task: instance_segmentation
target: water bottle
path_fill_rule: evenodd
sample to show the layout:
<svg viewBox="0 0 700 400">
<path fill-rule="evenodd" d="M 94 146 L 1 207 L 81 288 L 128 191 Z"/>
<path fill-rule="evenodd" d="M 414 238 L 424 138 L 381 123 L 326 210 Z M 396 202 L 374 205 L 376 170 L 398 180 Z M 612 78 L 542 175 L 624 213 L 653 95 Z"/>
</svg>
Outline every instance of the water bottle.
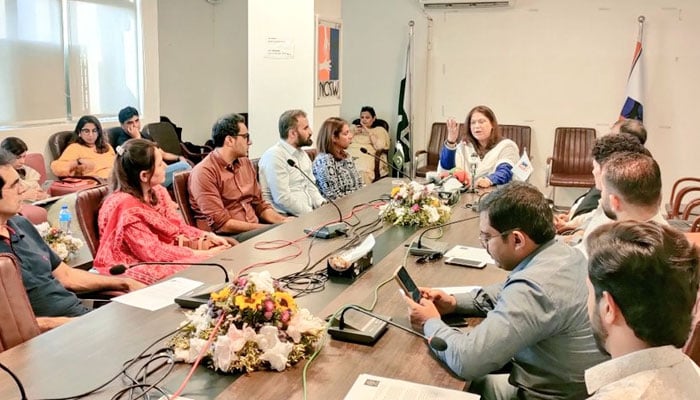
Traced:
<svg viewBox="0 0 700 400">
<path fill-rule="evenodd" d="M 59 228 L 66 234 L 71 234 L 70 228 L 72 217 L 71 213 L 67 205 L 62 205 L 59 214 Z"/>
</svg>

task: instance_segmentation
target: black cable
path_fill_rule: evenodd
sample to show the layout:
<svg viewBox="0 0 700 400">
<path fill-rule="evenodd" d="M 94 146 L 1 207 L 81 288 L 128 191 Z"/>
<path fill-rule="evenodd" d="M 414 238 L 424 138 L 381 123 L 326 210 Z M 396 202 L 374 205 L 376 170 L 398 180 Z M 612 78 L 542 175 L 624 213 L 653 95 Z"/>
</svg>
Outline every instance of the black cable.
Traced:
<svg viewBox="0 0 700 400">
<path fill-rule="evenodd" d="M 19 392 L 20 392 L 21 400 L 27 400 L 27 398 L 25 390 L 23 385 L 17 376 L 7 367 L 4 364 L 0 363 L 0 368 L 8 373 L 14 381 L 17 387 Z"/>
<path fill-rule="evenodd" d="M 129 368 L 134 364 L 149 350 L 154 346 L 160 342 L 168 337 L 173 335 L 179 331 L 189 326 L 189 325 L 184 325 L 174 330 L 169 332 L 163 336 L 157 339 L 146 347 L 140 354 L 130 361 L 127 361 L 128 365 L 124 367 L 115 375 L 107 381 L 99 386 L 95 388 L 80 394 L 63 397 L 56 398 L 52 398 L 36 399 L 39 400 L 67 400 L 85 397 L 98 391 L 102 389 L 111 383 L 118 378 Z"/>
</svg>

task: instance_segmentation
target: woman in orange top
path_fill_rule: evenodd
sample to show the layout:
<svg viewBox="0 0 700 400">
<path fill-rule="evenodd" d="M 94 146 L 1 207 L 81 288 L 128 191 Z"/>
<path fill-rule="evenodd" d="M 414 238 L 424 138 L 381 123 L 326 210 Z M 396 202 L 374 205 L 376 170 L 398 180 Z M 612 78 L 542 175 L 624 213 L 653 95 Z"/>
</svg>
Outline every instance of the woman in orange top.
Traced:
<svg viewBox="0 0 700 400">
<path fill-rule="evenodd" d="M 65 149 L 59 158 L 51 163 L 51 169 L 55 175 L 60 177 L 73 176 L 90 176 L 107 179 L 111 173 L 115 157 L 115 152 L 105 139 L 101 124 L 96 117 L 89 115 L 80 118 L 76 126 L 71 144 Z"/>
</svg>

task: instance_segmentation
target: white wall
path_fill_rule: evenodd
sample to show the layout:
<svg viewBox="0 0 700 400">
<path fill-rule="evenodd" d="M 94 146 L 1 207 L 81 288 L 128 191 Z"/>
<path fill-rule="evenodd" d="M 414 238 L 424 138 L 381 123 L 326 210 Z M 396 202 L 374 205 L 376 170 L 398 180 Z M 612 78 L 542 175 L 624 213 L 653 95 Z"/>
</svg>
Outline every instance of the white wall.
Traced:
<svg viewBox="0 0 700 400">
<path fill-rule="evenodd" d="M 427 87 L 427 92 L 413 101 L 426 101 L 424 127 L 453 115 L 463 119 L 472 106 L 485 103 L 493 108 L 501 123 L 524 124 L 533 127 L 533 153 L 536 170 L 532 182 L 542 188 L 544 184 L 544 164 L 552 149 L 554 128 L 558 126 L 589 126 L 603 134 L 619 114 L 637 32 L 637 15 L 646 15 L 644 50 L 646 86 L 645 121 L 650 133 L 648 146 L 662 168 L 665 196 L 669 195 L 671 183 L 680 176 L 699 174 L 692 161 L 700 142 L 692 120 L 697 104 L 696 95 L 700 89 L 700 52 L 694 38 L 700 37 L 700 3 L 687 0 L 654 1 L 650 0 L 587 1 L 563 0 L 517 0 L 513 8 L 472 10 L 456 12 L 430 12 L 433 22 L 431 52 L 426 41 L 417 40 L 417 70 L 423 57 L 427 57 L 427 78 L 416 75 Z M 344 116 L 355 111 L 363 102 L 374 102 L 384 116 L 395 107 L 398 80 L 401 75 L 398 54 L 402 46 L 398 39 L 403 27 L 398 20 L 413 18 L 416 14 L 417 0 L 385 0 L 380 4 L 367 0 L 343 1 L 344 27 L 354 26 L 351 39 L 347 31 L 345 72 L 358 84 L 348 87 L 342 110 Z M 557 203 L 565 204 L 579 191 L 557 189 Z M 376 100 L 363 100 L 362 93 L 366 93 Z M 352 23 L 363 15 L 361 27 Z M 425 136 L 427 129 L 420 131 L 420 126 L 414 131 Z M 416 143 L 426 140 L 426 136 L 416 139 Z"/>
<path fill-rule="evenodd" d="M 211 127 L 217 118 L 227 113 L 247 111 L 248 86 L 247 41 L 248 37 L 247 0 L 229 0 L 213 5 L 203 0 L 158 0 L 158 34 L 160 50 L 160 85 L 161 115 L 166 115 L 179 126 L 183 127 L 183 139 L 198 144 L 202 144 L 211 137 Z"/>
<path fill-rule="evenodd" d="M 250 115 L 249 128 L 252 133 L 253 144 L 250 149 L 250 157 L 258 157 L 268 148 L 279 140 L 278 119 L 282 112 L 289 109 L 301 109 L 309 113 L 313 123 L 313 101 L 314 19 L 314 0 L 298 0 L 292 2 L 285 0 L 250 1 L 248 8 L 248 21 L 250 28 L 248 34 L 248 63 L 249 67 L 248 82 L 248 107 Z M 268 38 L 275 38 L 287 41 L 293 49 L 293 56 L 286 58 L 267 58 Z"/>
</svg>

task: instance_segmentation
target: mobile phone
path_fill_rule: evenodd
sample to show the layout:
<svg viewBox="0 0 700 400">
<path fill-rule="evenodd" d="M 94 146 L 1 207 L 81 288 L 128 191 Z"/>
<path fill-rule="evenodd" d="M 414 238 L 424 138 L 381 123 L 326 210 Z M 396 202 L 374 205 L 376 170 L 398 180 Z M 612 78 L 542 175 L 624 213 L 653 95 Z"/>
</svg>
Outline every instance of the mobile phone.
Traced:
<svg viewBox="0 0 700 400">
<path fill-rule="evenodd" d="M 394 278 L 405 293 L 411 296 L 412 299 L 416 302 L 420 302 L 421 296 L 420 291 L 415 283 L 410 276 L 407 271 L 403 266 L 399 266 L 394 274 Z"/>
<path fill-rule="evenodd" d="M 473 268 L 481 269 L 485 267 L 486 263 L 482 261 L 468 259 L 456 257 L 449 257 L 445 259 L 445 264 L 450 264 Z"/>
</svg>

